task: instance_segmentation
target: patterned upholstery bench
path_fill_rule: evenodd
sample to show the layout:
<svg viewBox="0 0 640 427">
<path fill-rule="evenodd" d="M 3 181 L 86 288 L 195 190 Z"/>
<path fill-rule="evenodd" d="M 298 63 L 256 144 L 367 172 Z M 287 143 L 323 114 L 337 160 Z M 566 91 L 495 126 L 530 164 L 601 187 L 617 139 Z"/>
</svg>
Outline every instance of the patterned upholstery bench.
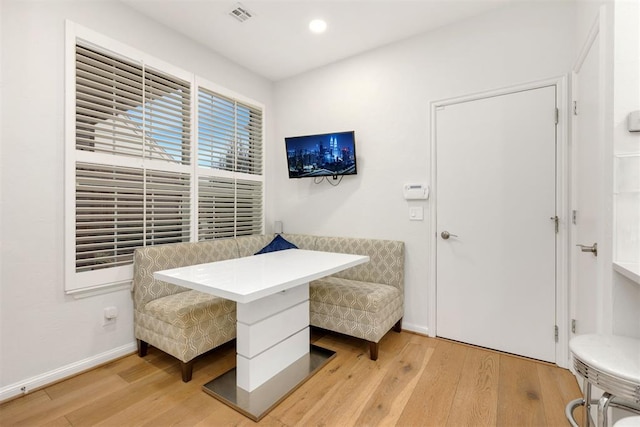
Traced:
<svg viewBox="0 0 640 427">
<path fill-rule="evenodd" d="M 134 256 L 133 298 L 134 302 L 134 334 L 138 344 L 138 353 L 142 358 L 146 355 L 149 344 L 179 359 L 181 363 L 183 382 L 191 381 L 193 360 L 198 356 L 236 337 L 236 311 L 234 302 L 157 280 L 152 276 L 155 271 L 252 255 L 268 244 L 274 236 L 260 235 L 226 239 L 145 247 L 136 249 Z M 368 255 L 372 261 L 310 283 L 310 312 L 311 325 L 361 338 L 370 342 L 370 354 L 372 361 L 378 357 L 378 342 L 392 327 L 399 332 L 403 314 L 404 248 L 403 242 L 364 239 L 299 235 L 282 235 L 289 241 L 304 249 Z"/>
<path fill-rule="evenodd" d="M 283 237 L 300 248 L 320 251 L 368 255 L 371 261 L 310 283 L 310 324 L 314 326 L 366 340 L 370 343 L 370 358 L 377 361 L 379 340 L 392 328 L 397 332 L 401 330 L 404 307 L 404 243 L 400 241 L 339 237 L 325 237 L 305 235 L 283 235 Z"/>
</svg>

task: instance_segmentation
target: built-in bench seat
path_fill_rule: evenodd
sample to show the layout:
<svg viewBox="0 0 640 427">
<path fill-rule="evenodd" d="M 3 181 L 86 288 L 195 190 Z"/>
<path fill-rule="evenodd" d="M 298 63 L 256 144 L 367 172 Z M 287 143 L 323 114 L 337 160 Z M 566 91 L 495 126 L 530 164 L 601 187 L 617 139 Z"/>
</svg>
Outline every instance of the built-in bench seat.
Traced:
<svg viewBox="0 0 640 427">
<path fill-rule="evenodd" d="M 138 343 L 138 352 L 141 357 L 146 355 L 149 344 L 181 360 L 183 381 L 187 382 L 191 379 L 192 367 L 194 358 L 236 337 L 236 303 L 204 293 L 157 280 L 152 276 L 155 271 L 252 255 L 268 244 L 274 236 L 259 235 L 199 242 L 173 244 L 140 248 L 135 251 L 133 288 L 134 304 L 134 333 Z M 326 237 L 306 235 L 282 235 L 301 249 L 368 255 L 371 261 L 310 283 L 310 322 L 313 326 L 369 340 L 371 360 L 378 358 L 378 342 L 392 327 L 400 332 L 403 313 L 404 242 L 358 238 Z"/>
<path fill-rule="evenodd" d="M 364 255 L 371 257 L 369 262 L 343 271 L 310 283 L 310 325 L 360 338 L 370 342 L 370 358 L 375 361 L 378 356 L 378 342 L 392 327 L 399 333 L 404 311 L 404 243 L 399 241 L 342 237 L 327 237 L 303 235 L 282 235 L 301 249 Z"/>
</svg>

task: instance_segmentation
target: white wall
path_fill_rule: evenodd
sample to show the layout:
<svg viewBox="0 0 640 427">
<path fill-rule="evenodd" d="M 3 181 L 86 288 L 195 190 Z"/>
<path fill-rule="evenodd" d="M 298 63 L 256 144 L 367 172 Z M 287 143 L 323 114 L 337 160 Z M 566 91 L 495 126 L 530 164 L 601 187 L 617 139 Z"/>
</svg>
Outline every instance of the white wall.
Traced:
<svg viewBox="0 0 640 427">
<path fill-rule="evenodd" d="M 604 176 L 603 199 L 609 202 L 603 207 L 599 221 L 603 227 L 598 248 L 604 248 L 604 273 L 599 284 L 603 309 L 601 313 L 594 313 L 599 319 L 599 332 L 636 337 L 640 338 L 640 285 L 613 270 L 612 261 L 619 261 L 627 263 L 640 263 L 640 196 L 638 192 L 640 169 L 640 134 L 627 132 L 627 114 L 640 108 L 640 2 L 627 0 L 578 1 L 576 13 L 576 42 L 578 47 L 583 45 L 594 22 L 599 18 L 601 25 L 600 32 L 603 76 L 604 120 L 603 157 Z"/>
<path fill-rule="evenodd" d="M 640 1 L 615 0 L 614 27 L 613 118 L 614 189 L 614 247 L 613 260 L 640 265 L 640 132 L 627 132 L 627 116 L 630 112 L 640 110 Z M 640 283 L 633 282 L 615 271 L 613 277 L 613 306 L 612 333 L 640 338 Z"/>
<path fill-rule="evenodd" d="M 420 332 L 428 332 L 428 304 L 429 250 L 432 234 L 429 228 L 429 202 L 406 202 L 402 196 L 401 185 L 411 182 L 430 182 L 430 141 L 429 104 L 433 101 L 568 74 L 575 57 L 574 3 L 570 2 L 538 2 L 538 4 L 520 4 L 446 27 L 431 33 L 388 46 L 275 84 L 276 138 L 268 148 L 269 162 L 268 186 L 271 190 L 267 227 L 275 220 L 283 220 L 285 232 L 371 237 L 402 240 L 406 243 L 405 328 Z M 288 180 L 283 137 L 288 136 L 355 129 L 357 138 L 358 176 L 345 178 L 337 188 L 324 183 L 316 186 L 310 179 Z M 409 221 L 408 206 L 425 207 L 425 221 Z"/>
<path fill-rule="evenodd" d="M 64 295 L 63 288 L 63 208 L 64 38 L 65 18 L 201 76 L 213 82 L 265 104 L 267 111 L 267 141 L 273 125 L 270 112 L 272 104 L 272 86 L 270 82 L 241 68 L 148 19 L 118 2 L 54 1 L 4 1 L 2 5 L 2 95 L 1 224 L 2 247 L 0 277 L 2 293 L 0 303 L 0 400 L 13 394 L 23 385 L 32 388 L 94 363 L 134 349 L 131 296 L 127 290 L 79 300 Z M 116 306 L 120 311 L 115 326 L 102 327 L 103 307 Z"/>
</svg>

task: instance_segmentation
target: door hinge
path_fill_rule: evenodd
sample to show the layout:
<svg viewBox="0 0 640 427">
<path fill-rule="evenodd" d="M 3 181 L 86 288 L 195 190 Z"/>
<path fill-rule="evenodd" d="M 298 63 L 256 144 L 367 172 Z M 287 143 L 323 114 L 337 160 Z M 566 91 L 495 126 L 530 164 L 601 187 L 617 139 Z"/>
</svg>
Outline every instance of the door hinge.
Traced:
<svg viewBox="0 0 640 427">
<path fill-rule="evenodd" d="M 557 108 L 555 108 L 555 124 L 558 124 L 559 122 L 559 109 Z"/>
<path fill-rule="evenodd" d="M 577 223 L 577 210 L 572 210 L 572 222 L 575 226 Z"/>
<path fill-rule="evenodd" d="M 554 328 L 554 336 L 555 342 L 558 342 L 559 340 L 559 329 L 557 325 L 555 325 Z"/>
<path fill-rule="evenodd" d="M 576 319 L 572 319 L 571 322 L 571 332 L 575 334 L 576 332 Z"/>
<path fill-rule="evenodd" d="M 577 103 L 578 102 L 574 100 L 573 103 L 573 113 L 574 115 L 578 115 Z"/>
</svg>

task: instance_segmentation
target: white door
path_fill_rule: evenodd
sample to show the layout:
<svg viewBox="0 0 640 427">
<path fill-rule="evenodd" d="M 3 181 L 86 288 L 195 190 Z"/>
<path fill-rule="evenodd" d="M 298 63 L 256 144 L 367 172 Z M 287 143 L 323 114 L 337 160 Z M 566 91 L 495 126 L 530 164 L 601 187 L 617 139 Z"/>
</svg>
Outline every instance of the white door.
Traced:
<svg viewBox="0 0 640 427">
<path fill-rule="evenodd" d="M 436 334 L 442 337 L 555 363 L 556 225 L 553 219 L 556 215 L 556 85 L 521 91 L 441 107 L 436 113 L 437 241 L 436 270 Z"/>
<path fill-rule="evenodd" d="M 602 300 L 601 289 L 597 284 L 603 268 L 598 262 L 602 259 L 591 253 L 581 251 L 576 244 L 591 245 L 597 242 L 600 229 L 600 211 L 605 201 L 602 197 L 603 192 L 603 173 L 599 150 L 602 128 L 600 93 L 599 60 L 599 38 L 597 34 L 591 44 L 583 61 L 574 74 L 574 92 L 575 110 L 572 148 L 573 170 L 573 208 L 575 215 L 573 222 L 573 235 L 571 251 L 572 263 L 572 312 L 575 323 L 574 334 L 596 333 L 600 330 L 599 325 L 603 321 L 597 317 L 603 312 L 599 305 Z"/>
</svg>

